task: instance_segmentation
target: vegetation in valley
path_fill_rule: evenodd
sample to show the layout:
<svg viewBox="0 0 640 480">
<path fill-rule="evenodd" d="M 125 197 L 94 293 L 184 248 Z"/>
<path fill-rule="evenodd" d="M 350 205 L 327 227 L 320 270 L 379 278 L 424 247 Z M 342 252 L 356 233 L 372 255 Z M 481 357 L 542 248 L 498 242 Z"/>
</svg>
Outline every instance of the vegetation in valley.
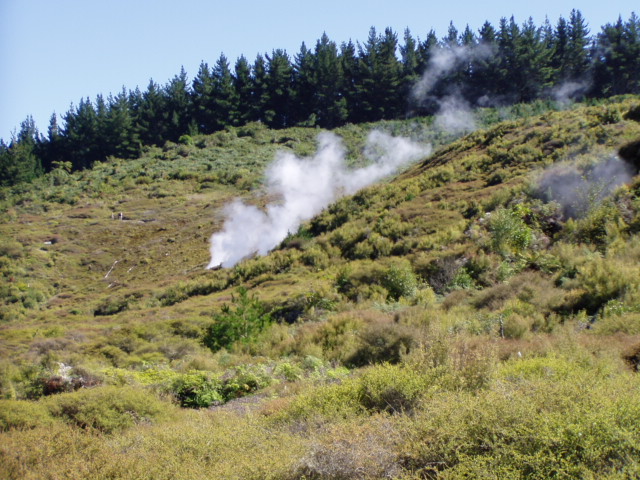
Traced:
<svg viewBox="0 0 640 480">
<path fill-rule="evenodd" d="M 350 163 L 359 165 L 366 134 L 374 128 L 434 144 L 435 152 L 395 177 L 340 200 L 290 234 L 270 255 L 246 259 L 230 269 L 207 270 L 209 236 L 222 226 L 222 205 L 239 196 L 259 206 L 264 205 L 263 171 L 278 149 L 311 156 L 318 129 L 301 127 L 273 130 L 257 122 L 146 149 L 139 159 L 111 159 L 79 172 L 63 162 L 37 180 L 0 189 L 0 431 L 0 470 L 5 478 L 404 478 L 636 478 L 640 473 L 640 376 L 640 150 L 640 98 L 629 96 L 559 108 L 549 101 L 518 105 L 505 110 L 476 110 L 479 130 L 458 139 L 435 128 L 431 117 L 343 126 L 335 131 L 344 139 Z"/>
<path fill-rule="evenodd" d="M 254 478 L 294 479 L 577 478 L 628 479 L 640 477 L 640 69 L 640 22 L 635 14 L 592 32 L 578 10 L 553 25 L 502 19 L 497 29 L 487 22 L 477 32 L 450 27 L 444 39 L 430 31 L 423 42 L 407 31 L 400 46 L 396 32 L 371 30 L 367 42 L 337 44 L 325 35 L 292 57 L 279 48 L 251 63 L 241 56 L 232 69 L 223 54 L 211 69 L 205 62 L 191 83 L 184 69 L 163 87 L 152 80 L 147 89 L 82 100 L 59 119 L 53 114 L 46 138 L 28 118 L 8 144 L 0 140 L 0 477 L 11 479 L 112 478 L 133 479 Z M 264 181 L 268 164 L 281 152 L 313 157 L 321 129 L 330 129 L 343 140 L 349 166 L 363 166 L 366 137 L 374 129 L 432 146 L 434 152 L 392 177 L 336 201 L 301 226 L 265 256 L 249 255 L 232 267 L 208 269 L 210 235 L 223 227 L 226 204 L 238 198 L 259 208 L 277 201 Z M 448 66 L 428 77 L 437 58 Z"/>
</svg>

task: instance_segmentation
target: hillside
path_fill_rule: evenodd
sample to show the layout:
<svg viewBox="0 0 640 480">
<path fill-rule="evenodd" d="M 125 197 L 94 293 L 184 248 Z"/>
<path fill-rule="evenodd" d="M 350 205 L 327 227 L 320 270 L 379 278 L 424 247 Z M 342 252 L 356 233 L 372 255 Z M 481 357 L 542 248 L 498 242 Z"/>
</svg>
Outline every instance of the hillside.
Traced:
<svg viewBox="0 0 640 480">
<path fill-rule="evenodd" d="M 433 153 L 394 176 L 331 204 L 265 256 L 250 256 L 233 267 L 208 270 L 210 236 L 224 227 L 224 205 L 239 197 L 260 207 L 272 201 L 263 182 L 265 169 L 279 150 L 303 157 L 315 155 L 319 129 L 299 127 L 274 131 L 256 123 L 148 148 L 138 160 L 111 159 L 88 170 L 70 173 L 64 164 L 33 183 L 1 189 L 0 260 L 0 403 L 0 473 L 10 478 L 631 478 L 640 474 L 638 431 L 640 424 L 640 185 L 639 180 L 640 98 L 629 96 L 557 111 L 544 104 L 520 105 L 506 111 L 477 111 L 482 128 L 458 140 L 434 128 L 431 117 L 344 126 L 334 131 L 343 141 L 352 167 L 367 163 L 362 154 L 368 132 L 378 130 L 433 146 Z"/>
</svg>

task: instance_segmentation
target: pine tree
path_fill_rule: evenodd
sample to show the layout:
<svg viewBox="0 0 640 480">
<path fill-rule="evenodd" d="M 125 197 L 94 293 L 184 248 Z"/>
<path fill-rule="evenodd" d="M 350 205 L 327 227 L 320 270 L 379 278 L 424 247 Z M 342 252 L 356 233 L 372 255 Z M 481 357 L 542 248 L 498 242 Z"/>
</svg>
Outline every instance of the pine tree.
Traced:
<svg viewBox="0 0 640 480">
<path fill-rule="evenodd" d="M 265 112 L 268 99 L 267 84 L 267 72 L 265 58 L 260 54 L 258 54 L 252 68 L 252 95 L 251 108 L 252 106 L 251 117 L 251 121 L 259 121 L 266 122 L 266 117 Z"/>
<path fill-rule="evenodd" d="M 410 31 L 407 27 L 404 32 L 404 44 L 400 47 L 400 51 L 402 66 L 402 73 L 405 84 L 415 82 L 419 75 L 418 69 L 419 61 L 416 41 L 412 36 Z"/>
<path fill-rule="evenodd" d="M 569 23 L 569 39 L 567 48 L 568 52 L 566 65 L 567 69 L 568 77 L 573 80 L 582 80 L 588 73 L 590 64 L 589 53 L 589 30 L 586 22 L 580 11 L 575 9 L 571 11 Z"/>
<path fill-rule="evenodd" d="M 0 139 L 0 186 L 10 186 L 14 184 L 14 180 L 15 176 L 13 172 L 13 162 L 10 151 L 9 146 L 5 143 L 3 139 Z"/>
<path fill-rule="evenodd" d="M 58 162 L 63 161 L 63 157 L 64 153 L 63 148 L 61 130 L 58 124 L 56 112 L 51 115 L 47 133 L 47 140 L 43 144 L 41 159 L 44 172 L 52 171 L 54 162 Z"/>
<path fill-rule="evenodd" d="M 345 122 L 347 115 L 347 102 L 342 94 L 343 76 L 342 68 L 338 54 L 337 45 L 324 33 L 316 45 L 314 54 L 312 58 L 314 75 L 313 80 L 313 110 L 317 118 L 318 125 L 325 128 L 333 128 Z"/>
<path fill-rule="evenodd" d="M 142 95 L 142 102 L 139 107 L 138 116 L 139 133 L 142 143 L 149 145 L 163 145 L 168 137 L 169 126 L 168 119 L 168 113 L 166 105 L 166 98 L 159 86 L 151 79 L 146 90 Z"/>
<path fill-rule="evenodd" d="M 487 106 L 492 105 L 495 100 L 500 94 L 497 87 L 499 83 L 498 73 L 500 60 L 497 54 L 498 50 L 497 33 L 494 27 L 487 20 L 478 32 L 478 43 L 481 53 L 474 59 L 473 72 L 469 84 L 468 94 L 473 103 L 482 106 Z"/>
<path fill-rule="evenodd" d="M 360 112 L 359 121 L 375 121 L 381 119 L 383 111 L 381 107 L 381 99 L 377 96 L 376 73 L 378 69 L 378 44 L 380 40 L 375 28 L 373 26 L 369 32 L 369 36 L 367 41 L 364 46 L 358 45 L 358 76 L 356 85 L 357 91 L 358 103 Z"/>
<path fill-rule="evenodd" d="M 375 29 L 371 27 L 367 43 L 359 48 L 359 72 L 358 93 L 362 117 L 363 121 L 375 121 L 384 118 L 393 118 L 400 114 L 403 110 L 404 103 L 401 98 L 401 65 L 396 56 L 397 44 L 397 36 L 391 29 L 387 28 L 383 36 L 378 36 Z"/>
<path fill-rule="evenodd" d="M 233 82 L 235 93 L 237 100 L 237 121 L 240 126 L 251 121 L 252 91 L 251 68 L 247 60 L 244 56 L 240 56 L 236 61 L 234 69 Z"/>
<path fill-rule="evenodd" d="M 569 54 L 570 50 L 569 43 L 569 26 L 567 21 L 562 17 L 560 17 L 556 25 L 551 45 L 552 51 L 551 65 L 554 71 L 554 79 L 555 83 L 561 83 L 570 79 L 572 75 L 569 66 L 570 61 Z"/>
<path fill-rule="evenodd" d="M 198 129 L 201 133 L 209 134 L 215 130 L 215 115 L 213 105 L 214 101 L 213 86 L 213 80 L 212 75 L 207 63 L 201 62 L 199 70 L 192 83 L 192 88 L 191 92 L 193 108 L 193 117 L 197 123 Z"/>
<path fill-rule="evenodd" d="M 397 118 L 406 111 L 405 102 L 402 96 L 402 66 L 397 57 L 398 41 L 397 35 L 392 29 L 386 28 L 379 45 L 379 70 L 376 75 L 378 79 L 379 94 L 382 99 L 383 107 L 383 118 L 388 119 Z"/>
<path fill-rule="evenodd" d="M 189 132 L 189 127 L 193 118 L 191 100 L 187 85 L 187 75 L 183 67 L 180 72 L 164 88 L 165 105 L 168 123 L 168 128 L 166 140 L 177 141 L 180 136 Z"/>
<path fill-rule="evenodd" d="M 628 80 L 623 74 L 624 64 L 623 48 L 622 47 L 625 27 L 620 16 L 615 24 L 606 24 L 598 35 L 594 54 L 595 58 L 594 65 L 594 84 L 593 93 L 597 96 L 604 97 L 625 93 Z"/>
<path fill-rule="evenodd" d="M 451 21 L 448 28 L 447 36 L 442 41 L 443 46 L 448 47 L 455 47 L 460 45 L 458 40 L 458 30 Z"/>
<path fill-rule="evenodd" d="M 282 128 L 289 126 L 291 82 L 292 80 L 292 67 L 290 63 L 289 58 L 285 51 L 281 49 L 276 49 L 267 58 L 266 93 L 265 108 L 264 112 L 266 124 L 273 128 Z"/>
<path fill-rule="evenodd" d="M 317 83 L 315 61 L 313 52 L 309 50 L 304 42 L 303 42 L 298 53 L 294 57 L 292 76 L 292 96 L 294 100 L 292 103 L 291 113 L 293 123 L 309 126 L 315 126 L 317 121 L 315 113 L 314 98 L 315 90 Z"/>
<path fill-rule="evenodd" d="M 30 116 L 22 122 L 17 136 L 13 139 L 8 147 L 2 142 L 0 142 L 0 185 L 13 185 L 23 182 L 29 182 L 44 173 L 40 159 L 37 154 L 37 150 L 39 141 L 39 135 L 32 117 Z"/>
<path fill-rule="evenodd" d="M 91 144 L 92 150 L 92 158 L 96 161 L 101 161 L 113 153 L 113 147 L 108 138 L 108 107 L 106 102 L 101 94 L 96 96 L 95 105 L 96 120 L 95 135 Z"/>
<path fill-rule="evenodd" d="M 626 86 L 625 93 L 631 93 L 636 94 L 640 93 L 640 20 L 636 14 L 632 13 L 630 18 L 625 24 L 622 38 L 621 47 L 622 66 L 620 74 L 627 81 Z"/>
<path fill-rule="evenodd" d="M 109 145 L 108 155 L 114 155 L 120 158 L 135 158 L 140 155 L 141 149 L 140 142 L 130 109 L 129 96 L 124 88 L 116 97 L 110 96 L 108 100 L 108 109 L 104 136 L 107 140 Z"/>
<path fill-rule="evenodd" d="M 438 48 L 438 41 L 437 36 L 434 30 L 430 30 L 427 35 L 427 38 L 423 42 L 419 42 L 417 52 L 418 50 L 418 72 L 422 75 L 428 67 L 435 49 Z"/>
<path fill-rule="evenodd" d="M 65 125 L 63 130 L 64 146 L 74 169 L 75 170 L 90 168 L 94 162 L 101 159 L 97 150 L 96 145 L 98 145 L 98 124 L 96 111 L 88 98 L 86 99 L 81 99 L 79 105 L 74 109 L 72 105 L 70 109 L 63 117 Z"/>
<path fill-rule="evenodd" d="M 340 62 L 343 79 L 341 90 L 343 98 L 345 99 L 347 114 L 347 120 L 354 123 L 358 122 L 362 116 L 362 112 L 359 101 L 358 89 L 359 75 L 358 60 L 356 54 L 356 46 L 350 41 L 341 45 L 339 58 Z"/>
<path fill-rule="evenodd" d="M 551 75 L 552 71 L 550 65 L 551 51 L 548 46 L 544 41 L 540 28 L 535 25 L 530 17 L 523 25 L 521 33 L 516 42 L 516 65 L 518 69 L 515 79 L 518 93 L 517 101 L 526 102 L 530 102 L 541 97 L 542 93 L 551 85 Z"/>
<path fill-rule="evenodd" d="M 225 55 L 221 54 L 212 71 L 212 108 L 214 121 L 213 126 L 214 130 L 220 130 L 227 126 L 236 125 L 237 123 L 238 112 L 237 108 L 238 100 L 234 87 L 233 80 L 228 61 Z"/>
</svg>

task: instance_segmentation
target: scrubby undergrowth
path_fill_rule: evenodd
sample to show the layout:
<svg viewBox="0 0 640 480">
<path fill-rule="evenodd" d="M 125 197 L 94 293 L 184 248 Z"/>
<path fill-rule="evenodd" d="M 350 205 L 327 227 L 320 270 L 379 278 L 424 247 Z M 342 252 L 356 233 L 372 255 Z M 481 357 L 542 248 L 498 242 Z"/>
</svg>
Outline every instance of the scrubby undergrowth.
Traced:
<svg viewBox="0 0 640 480">
<path fill-rule="evenodd" d="M 317 130 L 299 128 L 275 132 L 254 124 L 150 150 L 139 161 L 112 160 L 91 170 L 69 174 L 61 167 L 32 187 L 24 185 L 1 191 L 0 292 L 0 448 L 2 476 L 9 478 L 584 478 L 634 478 L 640 475 L 640 376 L 640 183 L 638 179 L 640 124 L 628 114 L 640 101 L 630 97 L 559 112 L 544 106 L 519 106 L 513 117 L 454 141 L 431 129 L 430 119 L 380 123 L 374 127 L 441 145 L 434 154 L 395 178 L 340 200 L 292 234 L 268 256 L 247 259 L 231 269 L 206 271 L 209 235 L 222 226 L 221 205 L 239 195 L 261 206 L 261 173 L 277 149 L 287 148 L 300 155 L 312 155 Z M 370 125 L 341 128 L 352 164 L 362 162 L 359 152 Z M 499 114 L 484 111 L 488 124 Z"/>
</svg>

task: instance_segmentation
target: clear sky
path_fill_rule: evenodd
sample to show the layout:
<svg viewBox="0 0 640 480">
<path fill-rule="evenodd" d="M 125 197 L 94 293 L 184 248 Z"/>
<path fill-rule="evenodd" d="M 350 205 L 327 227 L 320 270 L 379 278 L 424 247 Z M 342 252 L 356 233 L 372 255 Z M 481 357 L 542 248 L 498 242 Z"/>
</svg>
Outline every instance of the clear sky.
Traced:
<svg viewBox="0 0 640 480">
<path fill-rule="evenodd" d="M 372 25 L 381 33 L 385 27 L 392 27 L 401 39 L 405 28 L 409 27 L 414 37 L 425 38 L 430 29 L 434 29 L 439 37 L 445 36 L 450 20 L 461 31 L 467 24 L 476 32 L 487 19 L 496 27 L 500 18 L 513 16 L 521 24 L 530 16 L 540 26 L 547 16 L 554 26 L 560 15 L 568 18 L 572 8 L 580 9 L 594 34 L 602 25 L 616 21 L 619 15 L 626 21 L 634 10 L 640 15 L 638 0 L 581 1 L 547 0 L 520 2 L 509 0 L 460 0 L 453 2 L 435 2 L 427 0 L 328 0 L 311 2 L 303 0 L 55 0 L 0 0 L 0 138 L 9 140 L 12 132 L 29 114 L 33 116 L 40 131 L 45 133 L 52 113 L 62 114 L 84 97 L 94 99 L 97 94 L 118 93 L 122 88 L 133 89 L 138 85 L 143 91 L 151 78 L 163 85 L 184 67 L 191 81 L 202 60 L 212 66 L 223 52 L 232 66 L 242 53 L 252 64 L 257 54 L 283 48 L 292 56 L 297 53 L 303 40 L 311 49 L 324 31 L 337 43 L 350 40 L 364 42 Z"/>
</svg>

